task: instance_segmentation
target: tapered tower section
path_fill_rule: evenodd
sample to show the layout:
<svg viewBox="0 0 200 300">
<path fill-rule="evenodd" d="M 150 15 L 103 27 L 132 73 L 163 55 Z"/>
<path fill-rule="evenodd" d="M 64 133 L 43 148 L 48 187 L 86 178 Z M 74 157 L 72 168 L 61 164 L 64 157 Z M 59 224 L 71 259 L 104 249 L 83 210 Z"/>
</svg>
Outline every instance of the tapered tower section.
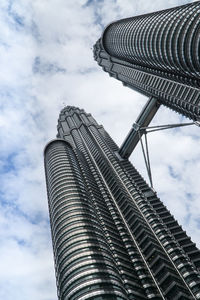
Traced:
<svg viewBox="0 0 200 300">
<path fill-rule="evenodd" d="M 120 20 L 112 23 L 105 29 L 101 38 L 97 42 L 94 47 L 94 56 L 101 67 L 112 76 L 121 81 L 126 85 L 147 96 L 157 98 L 161 103 L 186 116 L 194 120 L 200 120 L 200 60 L 199 56 L 200 50 L 200 1 L 189 4 L 153 13 Z"/>
<path fill-rule="evenodd" d="M 182 229 L 154 192 L 128 160 L 119 159 L 116 153 L 119 149 L 103 127 L 97 124 L 91 115 L 80 109 L 73 107 L 65 107 L 59 115 L 57 139 L 47 145 L 44 152 L 47 187 L 57 283 L 59 300 L 97 300 L 160 299 L 172 300 L 187 299 L 200 299 L 200 253 L 195 245 Z"/>
</svg>

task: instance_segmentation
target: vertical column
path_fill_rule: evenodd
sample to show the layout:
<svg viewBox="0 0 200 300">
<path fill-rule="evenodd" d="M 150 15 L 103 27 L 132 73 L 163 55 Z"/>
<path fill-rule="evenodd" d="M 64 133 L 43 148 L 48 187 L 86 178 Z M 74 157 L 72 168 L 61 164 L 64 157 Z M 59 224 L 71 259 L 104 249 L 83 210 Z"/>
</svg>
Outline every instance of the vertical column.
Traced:
<svg viewBox="0 0 200 300">
<path fill-rule="evenodd" d="M 126 293 L 123 288 L 121 280 L 112 257 L 93 205 L 88 195 L 82 173 L 74 151 L 68 142 L 61 140 L 55 140 L 47 145 L 45 151 L 45 166 L 51 226 L 55 261 L 56 274 L 59 297 L 60 300 L 68 299 L 73 300 L 96 299 L 118 299 L 120 300 L 127 299 Z"/>
</svg>

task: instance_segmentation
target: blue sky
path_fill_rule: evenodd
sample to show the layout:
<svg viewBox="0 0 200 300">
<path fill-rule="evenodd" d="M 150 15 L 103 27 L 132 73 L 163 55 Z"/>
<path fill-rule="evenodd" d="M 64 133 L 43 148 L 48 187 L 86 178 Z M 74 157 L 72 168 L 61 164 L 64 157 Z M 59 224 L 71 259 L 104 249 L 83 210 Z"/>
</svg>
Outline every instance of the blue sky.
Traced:
<svg viewBox="0 0 200 300">
<path fill-rule="evenodd" d="M 43 163 L 43 148 L 49 140 L 55 138 L 58 115 L 64 104 L 77 106 L 91 112 L 98 122 L 103 125 L 116 142 L 120 145 L 147 99 L 127 88 L 104 72 L 100 68 L 93 59 L 92 46 L 102 33 L 102 28 L 114 20 L 188 3 L 194 1 L 130 0 L 26 0 L 1 0 L 0 5 L 0 25 L 1 29 L 0 46 L 0 125 L 1 129 L 0 168 L 1 185 L 0 198 L 0 255 L 1 259 L 0 278 L 0 299 L 11 300 L 57 300 L 56 292 L 45 183 Z M 200 205 L 199 201 L 200 189 L 198 178 L 200 171 L 200 132 L 198 127 L 187 127 L 176 130 L 171 130 L 149 134 L 149 142 L 154 186 L 161 198 L 196 243 L 200 246 Z M 154 120 L 154 124 L 167 124 L 189 121 L 162 106 Z M 140 147 L 130 158 L 146 179 L 146 173 Z"/>
</svg>

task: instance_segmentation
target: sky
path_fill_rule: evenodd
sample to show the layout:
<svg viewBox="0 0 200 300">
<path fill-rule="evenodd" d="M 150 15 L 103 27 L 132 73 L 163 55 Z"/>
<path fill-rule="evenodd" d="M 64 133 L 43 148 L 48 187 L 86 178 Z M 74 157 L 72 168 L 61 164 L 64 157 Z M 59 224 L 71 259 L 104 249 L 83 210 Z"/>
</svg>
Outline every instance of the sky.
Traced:
<svg viewBox="0 0 200 300">
<path fill-rule="evenodd" d="M 125 87 L 117 80 L 109 77 L 97 64 L 93 59 L 92 47 L 101 34 L 105 26 L 114 20 L 150 12 L 195 1 L 173 0 L 87 0 L 0 0 L 0 7 L 0 115 L 0 138 L 1 142 L 0 153 L 0 175 L 1 179 L 0 200 L 0 299 L 9 300 L 57 300 L 52 247 L 50 233 L 48 209 L 43 162 L 43 151 L 45 144 L 56 136 L 57 121 L 60 110 L 67 104 L 83 108 L 86 112 L 90 112 L 120 146 L 147 100 L 147 98 Z M 148 137 L 154 187 L 161 199 L 195 242 L 200 247 L 200 186 L 198 181 L 200 170 L 200 129 L 196 126 L 175 129 L 150 133 Z M 158 125 L 189 122 L 189 120 L 162 106 L 151 124 Z M 138 146 L 130 158 L 143 177 L 148 180 L 140 146 Z"/>
</svg>

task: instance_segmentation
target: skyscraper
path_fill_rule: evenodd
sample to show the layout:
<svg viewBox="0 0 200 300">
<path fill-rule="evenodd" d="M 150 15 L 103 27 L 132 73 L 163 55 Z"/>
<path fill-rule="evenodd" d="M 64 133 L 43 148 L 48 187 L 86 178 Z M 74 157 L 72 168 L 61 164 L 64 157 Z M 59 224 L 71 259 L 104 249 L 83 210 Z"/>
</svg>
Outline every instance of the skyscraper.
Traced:
<svg viewBox="0 0 200 300">
<path fill-rule="evenodd" d="M 196 121 L 200 121 L 200 61 L 199 57 L 200 47 L 200 1 L 189 4 L 148 14 L 120 20 L 112 23 L 105 29 L 102 36 L 97 42 L 94 47 L 94 56 L 100 66 L 113 77 L 123 82 L 123 84 L 147 96 L 157 98 L 159 102 L 184 115 Z"/>
<path fill-rule="evenodd" d="M 95 300 L 154 299 L 166 299 L 170 300 L 187 299 L 200 299 L 200 252 L 178 223 L 159 199 L 156 194 L 147 184 L 138 172 L 127 159 L 120 159 L 117 153 L 119 149 L 103 127 L 97 124 L 91 115 L 80 109 L 73 107 L 66 107 L 61 111 L 58 122 L 58 134 L 56 139 L 47 144 L 44 152 L 47 187 L 57 283 L 59 300 L 78 300 L 91 299 Z"/>
</svg>

